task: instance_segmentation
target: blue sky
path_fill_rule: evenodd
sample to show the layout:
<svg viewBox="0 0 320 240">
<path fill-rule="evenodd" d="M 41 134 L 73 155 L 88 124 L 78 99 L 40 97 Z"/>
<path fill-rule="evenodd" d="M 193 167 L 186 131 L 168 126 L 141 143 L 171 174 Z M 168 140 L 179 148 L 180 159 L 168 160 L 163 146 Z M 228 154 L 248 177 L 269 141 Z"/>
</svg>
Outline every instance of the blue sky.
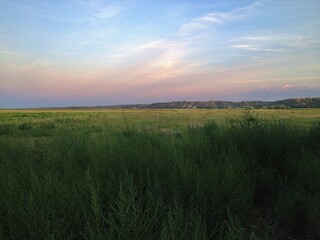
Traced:
<svg viewBox="0 0 320 240">
<path fill-rule="evenodd" d="M 179 100 L 274 100 L 291 97 L 320 97 L 320 2 L 315 0 L 301 1 L 284 0 L 280 1 L 272 0 L 250 1 L 242 0 L 218 1 L 184 1 L 120 0 L 116 1 L 98 0 L 41 1 L 37 0 L 0 0 L 0 107 L 35 107 L 124 104 Z"/>
</svg>

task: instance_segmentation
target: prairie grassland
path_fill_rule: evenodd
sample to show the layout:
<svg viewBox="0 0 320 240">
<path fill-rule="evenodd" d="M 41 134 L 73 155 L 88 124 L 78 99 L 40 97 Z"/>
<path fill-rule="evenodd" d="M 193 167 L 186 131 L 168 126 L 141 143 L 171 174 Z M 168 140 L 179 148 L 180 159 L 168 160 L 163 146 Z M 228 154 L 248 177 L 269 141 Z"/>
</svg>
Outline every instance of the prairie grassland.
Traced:
<svg viewBox="0 0 320 240">
<path fill-rule="evenodd" d="M 122 109 L 90 110 L 0 110 L 0 239 L 179 239 L 320 239 L 320 109 L 281 110 L 257 110 L 253 111 L 233 110 L 180 110 Z"/>
<path fill-rule="evenodd" d="M 77 109 L 71 110 L 65 109 L 47 110 L 43 109 L 19 110 L 0 109 L 0 122 L 5 123 L 15 121 L 51 121 L 60 118 L 75 118 L 78 120 L 89 120 L 90 123 L 105 124 L 112 124 L 121 126 L 125 123 L 141 126 L 148 125 L 155 127 L 160 127 L 158 126 L 178 128 L 189 126 L 202 125 L 210 121 L 214 121 L 219 124 L 224 124 L 229 119 L 233 119 L 239 117 L 243 111 L 242 109 Z M 293 123 L 302 126 L 310 126 L 320 119 L 320 109 L 294 109 L 288 110 L 266 109 L 257 109 L 253 112 L 266 120 L 280 120 L 289 123 Z"/>
</svg>

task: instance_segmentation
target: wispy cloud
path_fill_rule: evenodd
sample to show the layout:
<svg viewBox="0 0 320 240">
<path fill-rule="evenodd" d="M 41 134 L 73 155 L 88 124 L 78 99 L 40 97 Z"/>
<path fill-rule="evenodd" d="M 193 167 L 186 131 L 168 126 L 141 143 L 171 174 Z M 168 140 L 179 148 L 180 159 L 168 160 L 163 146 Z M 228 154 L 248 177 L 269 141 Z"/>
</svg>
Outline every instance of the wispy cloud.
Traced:
<svg viewBox="0 0 320 240">
<path fill-rule="evenodd" d="M 237 44 L 235 45 L 231 45 L 231 48 L 237 49 L 241 49 L 260 52 L 284 52 L 287 51 L 283 48 L 267 48 L 257 47 L 253 45 L 245 44 Z"/>
<path fill-rule="evenodd" d="M 213 23 L 217 23 L 221 24 L 224 23 L 224 22 L 232 19 L 233 15 L 232 13 L 226 13 L 220 12 L 222 13 L 216 12 L 211 12 L 213 13 L 208 13 L 208 14 L 202 17 L 195 19 L 200 22 Z"/>
<path fill-rule="evenodd" d="M 186 40 L 168 39 L 160 39 L 138 46 L 133 49 L 133 57 L 137 63 L 137 59 L 142 59 L 139 61 L 143 64 L 141 66 L 137 65 L 135 67 L 134 75 L 137 75 L 147 77 L 151 79 L 155 79 L 175 77 L 179 75 L 184 74 L 188 72 L 188 70 L 193 69 L 201 64 L 195 61 L 185 60 L 185 57 L 197 49 L 192 49 L 192 50 L 188 47 L 190 43 Z"/>
<path fill-rule="evenodd" d="M 132 51 L 135 55 L 136 59 L 142 56 L 145 60 L 143 61 L 146 63 L 143 69 L 139 71 L 139 74 L 145 74 L 151 77 L 155 77 L 155 76 L 163 78 L 172 77 L 177 77 L 178 74 L 183 75 L 191 70 L 201 69 L 203 66 L 208 64 L 208 61 L 204 61 L 201 59 L 192 58 L 191 55 L 205 48 L 205 47 L 201 45 L 201 34 L 194 35 L 193 33 L 201 31 L 206 31 L 215 25 L 220 25 L 233 20 L 246 16 L 248 12 L 260 6 L 260 2 L 255 4 L 251 4 L 242 8 L 239 8 L 229 12 L 211 12 L 199 17 L 195 18 L 191 21 L 185 23 L 181 25 L 177 33 L 173 34 L 169 37 L 160 39 L 143 44 L 136 47 Z M 272 49 L 253 49 L 251 50 L 260 51 L 281 51 L 280 49 L 276 50 Z M 246 47 L 240 45 L 236 47 Z"/>
<path fill-rule="evenodd" d="M 202 23 L 198 22 L 191 22 L 189 23 L 183 24 L 180 29 L 179 33 L 182 35 L 183 35 L 187 34 L 196 30 L 206 29 L 208 27 Z"/>
<path fill-rule="evenodd" d="M 311 42 L 305 36 L 297 35 L 270 34 L 268 35 L 251 35 L 239 36 L 235 38 L 230 41 L 232 44 L 228 47 L 235 49 L 239 49 L 252 51 L 271 52 L 286 52 L 290 51 L 295 48 L 301 48 L 308 47 Z"/>
<path fill-rule="evenodd" d="M 160 39 L 144 44 L 140 45 L 133 49 L 134 52 L 139 52 L 143 51 L 159 49 L 162 50 L 171 49 L 175 49 L 180 48 L 185 46 L 185 43 L 181 42 L 183 41 L 178 41 L 162 39 Z"/>
<path fill-rule="evenodd" d="M 236 42 L 249 41 L 264 41 L 277 40 L 278 38 L 274 36 L 270 35 L 247 35 L 245 36 L 240 36 L 233 39 L 232 42 Z"/>
<path fill-rule="evenodd" d="M 279 88 L 283 90 L 284 88 L 284 90 L 293 88 L 294 87 L 289 84 L 286 84 L 282 86 Z"/>
<path fill-rule="evenodd" d="M 241 8 L 236 9 L 232 11 L 226 12 L 210 12 L 205 15 L 199 17 L 194 19 L 191 21 L 182 25 L 179 32 L 181 35 L 185 35 L 195 31 L 200 30 L 206 29 L 215 24 L 223 24 L 229 21 L 231 21 L 245 17 L 249 14 L 255 9 L 263 5 L 261 1 L 259 1 Z"/>
<path fill-rule="evenodd" d="M 241 15 L 246 14 L 251 13 L 251 12 L 256 10 L 258 8 L 263 6 L 265 1 L 266 0 L 259 0 L 261 1 L 257 1 L 243 7 L 236 9 L 231 13 Z"/>
</svg>

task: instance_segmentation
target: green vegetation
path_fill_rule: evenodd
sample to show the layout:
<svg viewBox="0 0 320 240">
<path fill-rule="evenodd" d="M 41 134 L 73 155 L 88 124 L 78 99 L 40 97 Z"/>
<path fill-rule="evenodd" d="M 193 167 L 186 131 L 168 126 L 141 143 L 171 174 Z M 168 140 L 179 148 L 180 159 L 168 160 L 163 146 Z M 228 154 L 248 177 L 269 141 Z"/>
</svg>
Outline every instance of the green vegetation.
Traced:
<svg viewBox="0 0 320 240">
<path fill-rule="evenodd" d="M 320 113 L 318 109 L 245 111 L 239 110 L 113 110 L 102 111 L 1 111 L 0 117 L 0 239 L 203 239 L 293 239 L 320 239 Z"/>
</svg>

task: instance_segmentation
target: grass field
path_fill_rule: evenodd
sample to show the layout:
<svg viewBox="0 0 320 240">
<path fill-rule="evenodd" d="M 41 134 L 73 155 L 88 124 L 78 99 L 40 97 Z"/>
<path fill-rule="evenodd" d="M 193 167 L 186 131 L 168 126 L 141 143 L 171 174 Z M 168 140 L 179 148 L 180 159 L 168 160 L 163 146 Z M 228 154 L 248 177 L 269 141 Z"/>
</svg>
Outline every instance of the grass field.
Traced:
<svg viewBox="0 0 320 240">
<path fill-rule="evenodd" d="M 148 125 L 154 127 L 160 127 L 179 128 L 191 125 L 201 125 L 210 121 L 214 121 L 219 124 L 224 124 L 226 120 L 238 117 L 242 114 L 243 110 L 239 109 L 159 109 L 161 110 L 153 109 L 84 109 L 66 110 L 62 109 L 54 110 L 0 110 L 0 123 L 11 123 L 25 121 L 33 121 L 38 122 L 55 120 L 59 118 L 75 118 L 73 119 L 88 121 L 89 124 L 97 123 L 98 124 L 108 124 L 122 126 L 127 123 L 139 126 L 143 126 Z M 310 126 L 320 119 L 320 109 L 298 109 L 286 110 L 264 109 L 258 109 L 253 112 L 266 120 L 281 120 L 289 123 L 293 123 L 302 126 Z"/>
<path fill-rule="evenodd" d="M 81 110 L 0 110 L 0 239 L 236 239 L 320 239 L 320 109 L 274 110 L 207 110 L 195 109 L 189 110 L 113 109 L 103 110 L 85 109 Z"/>
</svg>

